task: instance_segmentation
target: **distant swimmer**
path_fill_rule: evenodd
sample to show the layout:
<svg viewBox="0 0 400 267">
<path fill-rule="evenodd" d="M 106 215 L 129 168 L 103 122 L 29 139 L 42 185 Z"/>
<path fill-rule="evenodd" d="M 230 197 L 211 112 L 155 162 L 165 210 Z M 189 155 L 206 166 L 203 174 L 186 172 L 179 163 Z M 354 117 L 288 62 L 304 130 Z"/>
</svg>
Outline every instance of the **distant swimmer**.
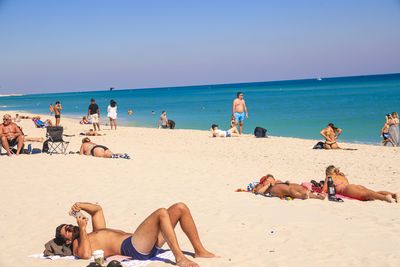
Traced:
<svg viewBox="0 0 400 267">
<path fill-rule="evenodd" d="M 235 128 L 239 123 L 239 134 L 242 134 L 243 122 L 245 117 L 248 118 L 248 111 L 245 102 L 243 98 L 243 94 L 242 92 L 238 92 L 237 94 L 237 98 L 233 101 L 232 108 L 232 115 L 234 116 L 235 120 Z"/>
<path fill-rule="evenodd" d="M 151 111 L 151 114 L 154 115 L 155 115 L 155 111 Z"/>
<path fill-rule="evenodd" d="M 129 109 L 127 113 L 128 113 L 129 116 L 133 115 L 133 110 L 131 109 Z"/>
<path fill-rule="evenodd" d="M 327 127 L 322 130 L 321 130 L 320 134 L 325 138 L 324 149 L 340 149 L 340 148 L 337 143 L 337 140 L 340 135 L 342 132 L 342 130 L 341 129 L 336 127 L 333 123 L 329 123 Z"/>
</svg>

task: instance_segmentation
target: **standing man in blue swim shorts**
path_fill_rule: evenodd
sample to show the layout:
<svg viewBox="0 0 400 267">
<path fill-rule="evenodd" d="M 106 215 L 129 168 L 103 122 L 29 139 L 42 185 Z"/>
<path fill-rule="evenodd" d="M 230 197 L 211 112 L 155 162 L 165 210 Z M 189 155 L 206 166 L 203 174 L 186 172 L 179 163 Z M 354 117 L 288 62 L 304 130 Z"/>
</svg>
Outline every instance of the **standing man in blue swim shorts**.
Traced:
<svg viewBox="0 0 400 267">
<path fill-rule="evenodd" d="M 235 128 L 239 123 L 239 134 L 242 134 L 243 122 L 245 117 L 248 118 L 248 113 L 247 108 L 245 102 L 243 98 L 243 94 L 242 92 L 238 92 L 237 94 L 237 98 L 233 101 L 232 110 L 232 114 L 234 117 L 234 124 Z"/>
</svg>

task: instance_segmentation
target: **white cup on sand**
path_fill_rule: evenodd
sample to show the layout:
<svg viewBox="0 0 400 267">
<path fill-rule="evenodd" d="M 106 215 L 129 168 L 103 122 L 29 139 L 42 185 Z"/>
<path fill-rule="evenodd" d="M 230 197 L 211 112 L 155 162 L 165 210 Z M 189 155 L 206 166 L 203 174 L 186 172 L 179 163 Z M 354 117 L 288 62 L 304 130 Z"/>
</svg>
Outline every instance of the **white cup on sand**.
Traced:
<svg viewBox="0 0 400 267">
<path fill-rule="evenodd" d="M 94 252 L 93 250 L 92 256 L 94 257 L 94 261 L 99 264 L 102 265 L 104 264 L 104 251 L 102 250 L 95 250 Z"/>
</svg>

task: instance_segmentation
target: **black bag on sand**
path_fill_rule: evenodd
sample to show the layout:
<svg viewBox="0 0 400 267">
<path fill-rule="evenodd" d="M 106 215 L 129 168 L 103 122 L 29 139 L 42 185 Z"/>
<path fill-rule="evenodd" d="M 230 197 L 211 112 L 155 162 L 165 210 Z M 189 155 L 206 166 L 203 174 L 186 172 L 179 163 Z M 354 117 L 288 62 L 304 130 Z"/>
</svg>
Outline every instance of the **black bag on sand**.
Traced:
<svg viewBox="0 0 400 267">
<path fill-rule="evenodd" d="M 175 122 L 172 120 L 168 120 L 168 126 L 170 129 L 174 129 L 175 127 Z"/>
<path fill-rule="evenodd" d="M 260 127 L 256 127 L 254 130 L 254 134 L 256 138 L 261 138 L 268 137 L 266 133 L 267 133 L 267 129 Z"/>
<path fill-rule="evenodd" d="M 323 149 L 324 147 L 324 142 L 320 142 L 322 141 L 318 142 L 313 148 L 314 149 Z"/>
</svg>

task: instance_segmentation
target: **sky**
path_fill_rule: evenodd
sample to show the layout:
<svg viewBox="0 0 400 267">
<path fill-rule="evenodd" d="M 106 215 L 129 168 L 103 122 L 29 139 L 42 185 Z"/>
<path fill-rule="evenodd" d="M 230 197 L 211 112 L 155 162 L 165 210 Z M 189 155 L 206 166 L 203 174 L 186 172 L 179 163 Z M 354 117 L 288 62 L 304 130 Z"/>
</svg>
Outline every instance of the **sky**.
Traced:
<svg viewBox="0 0 400 267">
<path fill-rule="evenodd" d="M 113 87 L 120 89 L 249 82 L 392 73 L 400 73 L 400 0 L 337 0 L 333 1 L 307 0 L 197 0 L 115 0 L 111 1 L 93 0 L 56 0 L 0 0 L 0 93 L 37 93 L 103 90 Z"/>
</svg>

